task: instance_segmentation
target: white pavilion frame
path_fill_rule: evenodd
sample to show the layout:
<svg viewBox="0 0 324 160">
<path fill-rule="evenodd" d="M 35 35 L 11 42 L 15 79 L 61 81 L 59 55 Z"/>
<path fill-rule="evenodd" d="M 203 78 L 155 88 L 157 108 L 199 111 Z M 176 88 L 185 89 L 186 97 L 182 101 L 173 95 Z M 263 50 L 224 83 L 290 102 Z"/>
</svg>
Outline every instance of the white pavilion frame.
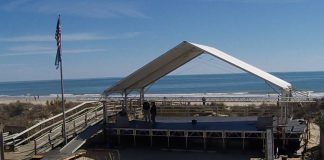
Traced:
<svg viewBox="0 0 324 160">
<path fill-rule="evenodd" d="M 113 93 L 122 93 L 125 97 L 125 101 L 127 100 L 127 96 L 130 92 L 135 91 L 139 91 L 141 102 L 144 97 L 144 88 L 149 85 L 153 83 L 162 77 L 173 71 L 195 58 L 204 53 L 209 54 L 221 60 L 234 66 L 260 78 L 280 88 L 285 95 L 290 94 L 293 86 L 289 83 L 262 70 L 238 59 L 215 48 L 207 46 L 185 41 L 184 41 L 178 45 L 142 67 L 134 72 L 111 87 L 105 90 L 103 94 L 105 97 Z"/>
</svg>

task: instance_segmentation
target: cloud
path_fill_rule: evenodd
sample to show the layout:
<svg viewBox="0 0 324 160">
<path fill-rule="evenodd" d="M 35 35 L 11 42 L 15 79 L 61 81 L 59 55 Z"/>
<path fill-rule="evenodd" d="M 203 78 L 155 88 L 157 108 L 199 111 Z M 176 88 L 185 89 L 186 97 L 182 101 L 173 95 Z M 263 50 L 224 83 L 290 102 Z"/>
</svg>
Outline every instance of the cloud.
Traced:
<svg viewBox="0 0 324 160">
<path fill-rule="evenodd" d="M 17 56 L 21 56 L 38 55 L 46 55 L 50 54 L 54 55 L 56 54 L 56 50 L 55 49 L 53 50 L 35 51 L 30 51 L 20 52 L 10 53 L 0 54 L 0 57 Z M 62 51 L 63 55 L 66 54 L 73 54 L 90 53 L 96 53 L 105 52 L 108 50 L 104 49 L 67 49 Z"/>
<path fill-rule="evenodd" d="M 54 41 L 54 40 L 53 36 L 47 35 L 29 35 L 31 36 L 26 36 L 10 37 L 4 37 L 0 38 L 0 42 L 35 42 L 50 41 Z"/>
<path fill-rule="evenodd" d="M 17 52 L 27 52 L 42 51 L 54 50 L 57 48 L 48 46 L 31 45 L 20 45 L 18 46 L 12 47 L 8 49 L 8 51 Z"/>
<path fill-rule="evenodd" d="M 0 66 L 7 67 L 15 67 L 24 66 L 24 64 L 20 64 L 15 63 L 11 64 L 0 64 Z"/>
<path fill-rule="evenodd" d="M 73 1 L 55 0 L 57 1 L 47 0 L 38 1 L 32 0 L 15 0 L 17 1 L 12 1 L 0 7 L 2 9 L 9 12 L 17 11 L 28 12 L 33 12 L 55 14 L 61 13 L 62 14 L 66 14 L 85 17 L 102 18 L 112 18 L 125 17 L 144 18 L 148 18 L 147 16 L 134 7 L 127 4 L 116 1 L 99 0 L 95 1 L 83 0 Z"/>
<path fill-rule="evenodd" d="M 62 37 L 62 41 L 88 41 L 105 40 L 122 39 L 126 39 L 135 37 L 141 34 L 139 33 L 141 32 L 133 32 L 129 33 L 125 33 L 109 36 L 101 35 L 94 33 L 81 33 L 67 34 L 63 34 Z M 52 35 L 27 35 L 27 36 L 7 37 L 0 37 L 0 42 L 44 42 L 55 41 L 54 36 Z"/>
</svg>

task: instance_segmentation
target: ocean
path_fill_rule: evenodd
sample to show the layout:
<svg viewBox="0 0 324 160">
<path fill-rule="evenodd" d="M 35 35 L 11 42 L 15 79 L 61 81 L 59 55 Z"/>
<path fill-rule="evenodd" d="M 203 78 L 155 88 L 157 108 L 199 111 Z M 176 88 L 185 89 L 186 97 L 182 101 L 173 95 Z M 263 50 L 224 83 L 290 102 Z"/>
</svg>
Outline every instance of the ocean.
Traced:
<svg viewBox="0 0 324 160">
<path fill-rule="evenodd" d="M 146 93 L 151 94 L 206 94 L 210 93 L 219 94 L 264 94 L 275 93 L 274 89 L 262 80 L 252 75 L 245 73 L 238 73 L 236 74 L 220 74 L 198 75 L 172 75 L 166 76 L 146 88 Z M 60 80 L 43 80 L 41 81 L 30 81 L 8 82 L 0 82 L 0 96 L 28 96 L 32 95 L 49 96 L 55 96 L 60 93 Z M 283 72 L 279 73 L 271 73 L 274 75 L 282 79 L 291 83 L 295 89 L 309 92 L 316 95 L 324 95 L 324 72 Z M 83 95 L 100 94 L 105 90 L 120 80 L 122 78 L 96 78 L 92 79 L 70 79 L 64 80 L 65 93 L 71 95 Z"/>
</svg>

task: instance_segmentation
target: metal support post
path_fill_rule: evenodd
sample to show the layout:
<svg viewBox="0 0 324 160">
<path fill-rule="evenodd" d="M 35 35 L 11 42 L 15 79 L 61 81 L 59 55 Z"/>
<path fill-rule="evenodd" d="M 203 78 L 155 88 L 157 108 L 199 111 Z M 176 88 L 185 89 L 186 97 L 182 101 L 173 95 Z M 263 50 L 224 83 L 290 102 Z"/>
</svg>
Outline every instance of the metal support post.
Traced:
<svg viewBox="0 0 324 160">
<path fill-rule="evenodd" d="M 226 134 L 223 130 L 222 135 L 222 147 L 224 151 L 226 147 L 225 142 Z"/>
<path fill-rule="evenodd" d="M 124 104 L 123 108 L 127 111 L 127 92 L 128 91 L 124 90 Z"/>
<path fill-rule="evenodd" d="M 206 150 L 207 146 L 206 142 L 207 134 L 206 132 L 203 132 L 203 140 L 204 146 L 204 150 Z"/>
<path fill-rule="evenodd" d="M 140 105 L 138 106 L 141 106 L 143 104 L 144 100 L 144 88 L 141 88 L 140 93 Z"/>
<path fill-rule="evenodd" d="M 284 124 L 288 123 L 287 122 L 287 104 L 285 104 L 284 113 Z"/>
<path fill-rule="evenodd" d="M 268 160 L 272 160 L 274 159 L 273 152 L 274 154 L 273 141 L 273 133 L 272 129 L 267 129 L 266 132 L 266 159 Z"/>
</svg>

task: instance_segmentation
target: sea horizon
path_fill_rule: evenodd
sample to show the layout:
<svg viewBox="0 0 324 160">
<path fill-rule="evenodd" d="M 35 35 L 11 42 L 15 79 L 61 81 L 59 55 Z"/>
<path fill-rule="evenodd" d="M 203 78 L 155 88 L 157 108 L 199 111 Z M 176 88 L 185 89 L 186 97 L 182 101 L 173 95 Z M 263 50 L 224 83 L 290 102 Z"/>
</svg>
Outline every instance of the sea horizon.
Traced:
<svg viewBox="0 0 324 160">
<path fill-rule="evenodd" d="M 279 89 L 272 85 L 270 86 L 262 80 L 248 73 L 222 73 L 220 74 L 206 74 L 168 75 L 155 82 L 153 85 L 146 87 L 146 93 L 153 95 L 162 95 L 166 94 L 171 95 L 193 95 L 191 94 L 202 95 L 206 94 L 215 95 L 227 95 L 231 94 L 238 95 L 246 95 L 251 94 L 255 95 L 276 94 L 272 87 Z M 20 81 L 0 82 L 0 96 L 26 96 L 30 95 L 53 96 L 60 93 L 59 80 L 35 80 L 33 81 Z M 301 72 L 269 72 L 272 74 L 292 84 L 295 89 L 317 94 L 324 95 L 324 84 L 321 83 L 324 81 L 324 71 L 303 71 Z M 103 91 L 116 83 L 123 78 L 119 77 L 100 77 L 98 78 L 65 79 L 65 93 L 68 95 L 100 95 Z"/>
<path fill-rule="evenodd" d="M 206 75 L 222 75 L 239 74 L 249 74 L 251 73 L 243 72 L 239 72 L 235 73 L 206 73 L 184 74 L 173 74 L 164 76 L 164 77 L 173 76 L 188 76 L 195 75 L 193 76 Z M 101 79 L 122 79 L 128 76 L 129 75 L 127 75 L 123 77 L 121 76 L 116 76 L 98 77 L 90 77 L 72 78 L 64 78 L 64 80 L 84 80 Z M 57 79 L 45 79 L 27 80 L 23 80 L 5 81 L 0 81 L 0 85 L 2 83 L 21 82 L 29 82 L 46 81 L 60 81 L 59 76 L 59 74 Z M 323 72 L 324 75 L 324 71 L 276 71 L 274 72 L 268 72 L 266 73 L 272 74 L 289 73 L 310 73 Z"/>
</svg>

